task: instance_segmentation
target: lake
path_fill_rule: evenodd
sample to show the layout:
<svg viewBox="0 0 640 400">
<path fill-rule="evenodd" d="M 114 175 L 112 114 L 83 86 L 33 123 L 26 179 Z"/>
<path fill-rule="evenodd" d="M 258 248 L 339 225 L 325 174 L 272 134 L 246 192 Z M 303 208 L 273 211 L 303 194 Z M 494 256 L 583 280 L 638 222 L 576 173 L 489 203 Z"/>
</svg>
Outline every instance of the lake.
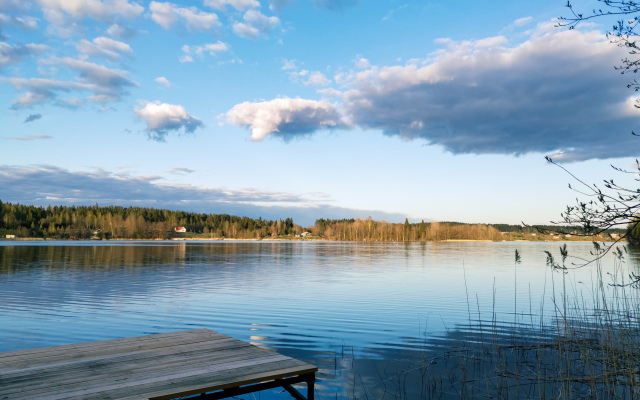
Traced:
<svg viewBox="0 0 640 400">
<path fill-rule="evenodd" d="M 447 242 L 417 243 L 300 241 L 296 242 L 200 242 L 192 241 L 18 242 L 0 241 L 0 352 L 6 351 L 202 328 L 207 328 L 318 365 L 317 398 L 427 397 L 422 383 L 427 368 L 432 377 L 448 373 L 446 355 L 468 342 L 478 341 L 483 332 L 506 332 L 518 326 L 533 326 L 552 319 L 564 305 L 562 291 L 583 304 L 591 304 L 598 283 L 596 266 L 572 269 L 566 274 L 552 271 L 546 264 L 545 250 L 551 251 L 559 261 L 558 243 L 518 242 Z M 614 271 L 610 254 L 602 264 L 605 282 L 636 270 L 634 259 L 625 263 L 622 270 Z M 587 243 L 568 243 L 569 255 L 588 258 L 593 247 Z M 259 398 L 289 398 L 287 393 L 261 392 Z M 514 255 L 517 249 L 523 262 L 516 265 Z"/>
</svg>

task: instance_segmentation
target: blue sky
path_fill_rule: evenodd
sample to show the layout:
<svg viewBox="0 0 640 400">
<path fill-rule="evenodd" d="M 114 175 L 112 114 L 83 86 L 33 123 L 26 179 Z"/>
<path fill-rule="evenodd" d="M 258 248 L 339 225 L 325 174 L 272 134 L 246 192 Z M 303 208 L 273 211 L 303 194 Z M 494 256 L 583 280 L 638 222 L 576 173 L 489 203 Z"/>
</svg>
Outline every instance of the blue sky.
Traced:
<svg viewBox="0 0 640 400">
<path fill-rule="evenodd" d="M 563 1 L 496 1 L 486 5 L 476 1 L 252 0 L 208 0 L 181 2 L 110 0 L 0 0 L 0 200 L 40 205 L 71 204 L 130 205 L 279 218 L 293 217 L 298 224 L 311 225 L 316 218 L 369 217 L 394 222 L 428 220 L 497 223 L 545 223 L 555 219 L 577 195 L 566 187 L 570 177 L 543 159 L 548 154 L 591 184 L 615 176 L 609 164 L 630 168 L 637 155 L 637 140 L 629 133 L 637 126 L 639 111 L 634 105 L 636 93 L 625 86 L 632 78 L 613 69 L 627 53 L 603 37 L 612 20 L 595 20 L 572 31 L 554 26 L 556 17 L 568 14 Z M 575 3 L 575 9 L 591 10 L 596 2 Z"/>
</svg>

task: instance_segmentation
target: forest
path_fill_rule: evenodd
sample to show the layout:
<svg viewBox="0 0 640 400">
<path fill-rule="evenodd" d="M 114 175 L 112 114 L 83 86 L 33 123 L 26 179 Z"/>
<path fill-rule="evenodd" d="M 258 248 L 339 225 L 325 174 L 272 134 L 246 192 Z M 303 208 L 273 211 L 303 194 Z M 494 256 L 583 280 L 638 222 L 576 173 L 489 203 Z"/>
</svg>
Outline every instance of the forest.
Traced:
<svg viewBox="0 0 640 400">
<path fill-rule="evenodd" d="M 317 219 L 315 225 L 310 230 L 314 235 L 328 240 L 379 241 L 427 241 L 472 240 L 507 241 L 518 240 L 537 241 L 544 240 L 571 241 L 614 240 L 625 233 L 626 229 L 609 229 L 606 233 L 592 237 L 584 236 L 582 227 L 576 226 L 556 226 L 552 225 L 532 226 L 501 224 L 472 224 L 456 222 L 430 222 L 410 223 L 406 219 L 404 224 L 375 221 L 369 219 L 343 219 L 339 220 Z"/>
<path fill-rule="evenodd" d="M 75 239 L 170 239 L 174 238 L 233 239 L 296 238 L 303 232 L 309 232 L 314 239 L 346 241 L 435 241 L 458 240 L 592 240 L 583 236 L 579 227 L 563 227 L 551 226 L 535 227 L 501 224 L 471 224 L 455 222 L 443 222 L 395 223 L 365 219 L 318 219 L 312 227 L 304 228 L 294 223 L 291 218 L 280 220 L 267 220 L 221 214 L 210 214 L 149 208 L 110 206 L 53 206 L 43 207 L 6 203 L 0 202 L 0 239 L 12 234 L 17 238 Z M 625 230 L 617 229 L 597 238 L 607 240 L 624 234 Z M 177 227 L 185 227 L 186 233 L 175 232 Z M 544 229 L 554 230 L 563 232 L 545 232 Z"/>
<path fill-rule="evenodd" d="M 282 236 L 300 234 L 303 228 L 294 224 L 291 218 L 274 221 L 234 216 L 226 214 L 209 214 L 149 208 L 108 206 L 57 206 L 39 207 L 31 205 L 4 203 L 0 199 L 0 237 L 4 238 L 8 235 L 14 235 L 18 238 L 87 239 L 168 239 L 187 235 L 176 233 L 175 227 L 184 227 L 188 233 L 214 238 L 259 239 L 271 236 Z"/>
</svg>

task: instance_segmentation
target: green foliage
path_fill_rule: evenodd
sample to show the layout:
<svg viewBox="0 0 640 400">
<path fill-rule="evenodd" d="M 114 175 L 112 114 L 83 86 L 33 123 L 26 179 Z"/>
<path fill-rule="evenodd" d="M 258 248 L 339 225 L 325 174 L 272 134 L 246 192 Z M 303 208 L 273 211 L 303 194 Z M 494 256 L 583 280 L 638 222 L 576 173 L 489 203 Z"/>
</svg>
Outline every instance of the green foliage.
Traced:
<svg viewBox="0 0 640 400">
<path fill-rule="evenodd" d="M 328 219 L 320 218 L 315 221 L 315 226 L 324 228 L 325 227 L 339 223 L 354 223 L 356 220 L 352 218 L 350 219 Z"/>
<path fill-rule="evenodd" d="M 220 214 L 193 213 L 150 208 L 109 206 L 59 206 L 39 207 L 27 205 L 4 203 L 0 200 L 0 235 L 14 234 L 19 237 L 34 237 L 64 239 L 88 239 L 92 238 L 105 239 L 167 239 L 173 236 L 175 227 L 184 226 L 190 234 L 209 233 L 211 237 L 256 238 L 264 237 L 275 228 L 280 234 L 289 235 L 300 229 L 290 217 L 281 222 Z"/>
</svg>

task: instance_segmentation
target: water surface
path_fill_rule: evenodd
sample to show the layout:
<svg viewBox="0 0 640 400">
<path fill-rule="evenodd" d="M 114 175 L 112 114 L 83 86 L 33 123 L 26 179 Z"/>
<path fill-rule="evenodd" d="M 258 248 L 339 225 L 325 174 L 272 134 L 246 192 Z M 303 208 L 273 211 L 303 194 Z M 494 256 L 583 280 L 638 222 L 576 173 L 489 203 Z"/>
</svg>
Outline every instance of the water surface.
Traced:
<svg viewBox="0 0 640 400">
<path fill-rule="evenodd" d="M 557 253 L 558 244 L 525 242 L 475 243 L 223 242 L 0 242 L 0 351 L 6 351 L 202 328 L 206 328 L 319 365 L 318 398 L 346 398 L 375 396 L 376 390 L 397 391 L 391 378 L 445 352 L 482 330 L 482 324 L 508 327 L 515 319 L 531 321 L 543 315 L 552 315 L 559 304 L 558 291 L 563 288 L 582 301 L 592 301 L 596 270 L 592 267 L 571 270 L 567 275 L 552 272 L 546 265 L 545 249 Z M 571 255 L 588 257 L 592 244 L 576 243 L 568 244 Z M 287 398 L 288 394 L 260 393 L 261 398 Z M 514 255 L 517 248 L 523 263 L 515 265 Z"/>
</svg>

